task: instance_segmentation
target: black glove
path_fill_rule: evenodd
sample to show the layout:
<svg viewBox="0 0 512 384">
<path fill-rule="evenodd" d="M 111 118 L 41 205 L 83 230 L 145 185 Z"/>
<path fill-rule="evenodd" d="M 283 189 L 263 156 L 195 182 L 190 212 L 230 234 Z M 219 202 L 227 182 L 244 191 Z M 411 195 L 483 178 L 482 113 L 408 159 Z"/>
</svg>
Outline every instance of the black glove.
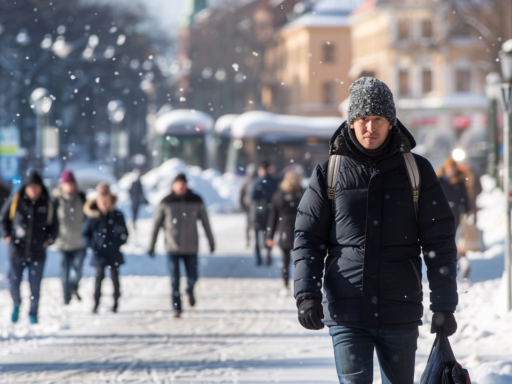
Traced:
<svg viewBox="0 0 512 384">
<path fill-rule="evenodd" d="M 312 330 L 319 330 L 325 327 L 322 321 L 321 321 L 324 317 L 322 304 L 320 299 L 316 298 L 308 298 L 300 303 L 298 309 L 298 319 L 300 323 L 304 328 Z"/>
<path fill-rule="evenodd" d="M 432 317 L 431 330 L 431 334 L 437 333 L 440 328 L 444 330 L 447 336 L 451 336 L 456 332 L 457 328 L 457 323 L 455 319 L 454 314 L 449 312 L 434 312 Z"/>
<path fill-rule="evenodd" d="M 148 250 L 148 255 L 152 258 L 154 258 L 155 254 L 155 252 L 152 248 L 151 250 Z"/>
</svg>

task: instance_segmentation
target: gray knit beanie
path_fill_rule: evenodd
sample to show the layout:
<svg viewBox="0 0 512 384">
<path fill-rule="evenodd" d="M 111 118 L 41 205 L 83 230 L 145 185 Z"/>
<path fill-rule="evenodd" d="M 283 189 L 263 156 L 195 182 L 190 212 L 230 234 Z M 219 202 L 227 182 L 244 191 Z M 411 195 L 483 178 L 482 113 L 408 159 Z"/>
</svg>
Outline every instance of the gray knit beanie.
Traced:
<svg viewBox="0 0 512 384">
<path fill-rule="evenodd" d="M 364 77 L 355 81 L 349 88 L 351 92 L 348 113 L 348 125 L 352 124 L 357 118 L 364 116 L 378 116 L 385 117 L 393 127 L 396 127 L 397 122 L 395 106 L 392 93 L 386 84 L 379 80 L 371 77 Z"/>
</svg>

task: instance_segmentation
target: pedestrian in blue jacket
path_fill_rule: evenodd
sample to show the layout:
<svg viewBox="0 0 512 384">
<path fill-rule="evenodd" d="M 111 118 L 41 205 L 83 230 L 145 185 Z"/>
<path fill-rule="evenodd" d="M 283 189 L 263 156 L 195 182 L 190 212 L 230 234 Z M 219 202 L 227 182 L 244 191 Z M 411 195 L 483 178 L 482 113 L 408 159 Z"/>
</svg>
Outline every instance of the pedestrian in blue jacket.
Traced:
<svg viewBox="0 0 512 384">
<path fill-rule="evenodd" d="M 347 121 L 335 132 L 331 141 L 330 154 L 336 159 L 329 173 L 327 160 L 316 167 L 304 196 L 299 205 L 295 228 L 294 256 L 295 262 L 294 287 L 300 324 L 309 329 L 320 329 L 327 325 L 333 341 L 336 366 L 340 383 L 367 384 L 373 381 L 373 358 L 375 349 L 381 368 L 383 384 L 413 384 L 418 332 L 423 313 L 423 287 L 421 279 L 422 264 L 421 255 L 426 263 L 430 290 L 430 308 L 433 312 L 431 332 L 435 334 L 441 326 L 449 336 L 457 329 L 454 313 L 458 302 L 456 279 L 456 253 L 454 221 L 452 212 L 431 164 L 419 155 L 408 155 L 415 144 L 414 138 L 397 118 L 392 93 L 384 83 L 374 78 L 365 77 L 358 80 L 350 87 L 351 94 Z M 407 159 L 413 160 L 419 174 L 420 184 L 418 201 L 410 176 L 411 163 L 406 163 Z"/>
<path fill-rule="evenodd" d="M 126 243 L 128 236 L 128 232 L 122 212 L 116 209 L 117 197 L 110 192 L 110 186 L 106 183 L 100 183 L 96 189 L 98 194 L 96 199 L 87 202 L 84 206 L 84 212 L 87 217 L 82 233 L 86 246 L 92 250 L 93 256 L 91 261 L 91 265 L 96 268 L 96 279 L 94 297 L 95 303 L 93 309 L 93 313 L 97 313 L 100 301 L 102 282 L 105 276 L 105 268 L 108 267 L 114 287 L 114 303 L 112 309 L 113 313 L 117 312 L 120 295 L 119 268 L 124 262 L 124 257 L 120 250 L 121 246 Z"/>
</svg>

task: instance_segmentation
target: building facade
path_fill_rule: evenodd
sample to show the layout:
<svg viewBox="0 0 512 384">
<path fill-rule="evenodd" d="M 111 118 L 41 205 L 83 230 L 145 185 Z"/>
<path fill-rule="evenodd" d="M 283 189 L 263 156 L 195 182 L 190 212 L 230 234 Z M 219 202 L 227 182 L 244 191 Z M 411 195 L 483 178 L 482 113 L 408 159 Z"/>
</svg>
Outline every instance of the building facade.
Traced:
<svg viewBox="0 0 512 384">
<path fill-rule="evenodd" d="M 339 116 L 338 104 L 349 96 L 349 81 L 348 74 L 351 63 L 351 34 L 348 15 L 361 4 L 361 0 L 320 0 L 300 14 L 275 33 L 265 52 L 265 64 L 261 90 L 262 104 L 268 110 L 278 113 L 311 116 Z"/>
<path fill-rule="evenodd" d="M 352 56 L 349 77 L 353 80 L 363 76 L 374 76 L 389 85 L 395 97 L 398 116 L 415 134 L 420 144 L 419 150 L 434 159 L 434 163 L 449 155 L 463 135 L 468 136 L 468 132 L 483 131 L 488 102 L 485 97 L 485 77 L 493 68 L 490 55 L 477 31 L 458 17 L 446 1 L 426 0 L 420 2 L 412 0 L 368 0 L 350 16 Z M 348 106 L 347 99 L 340 108 L 344 112 Z"/>
</svg>

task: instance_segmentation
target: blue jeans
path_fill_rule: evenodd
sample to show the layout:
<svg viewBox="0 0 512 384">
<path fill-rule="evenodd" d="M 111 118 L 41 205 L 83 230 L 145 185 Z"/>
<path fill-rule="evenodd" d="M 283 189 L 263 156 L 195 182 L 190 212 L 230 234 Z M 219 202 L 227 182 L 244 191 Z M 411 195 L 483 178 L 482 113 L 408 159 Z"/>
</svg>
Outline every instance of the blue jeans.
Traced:
<svg viewBox="0 0 512 384">
<path fill-rule="evenodd" d="M 8 274 L 9 283 L 11 296 L 15 305 L 20 305 L 21 303 L 20 286 L 24 269 L 28 268 L 28 274 L 31 296 L 30 315 L 37 317 L 40 294 L 40 287 L 43 275 L 44 266 L 45 262 L 45 258 L 39 259 L 41 260 L 28 262 L 15 259 L 10 259 L 10 266 Z"/>
<path fill-rule="evenodd" d="M 415 360 L 415 355 L 417 347 L 417 341 L 419 333 L 417 327 L 413 329 L 392 330 L 378 329 L 368 330 L 338 326 L 331 326 L 329 332 L 333 341 L 336 367 L 340 384 L 368 384 L 373 382 L 373 357 L 375 348 L 380 365 L 382 378 L 382 384 L 413 384 L 414 380 Z"/>
<path fill-rule="evenodd" d="M 79 282 L 82 276 L 83 261 L 86 255 L 86 249 L 81 249 L 73 251 L 61 251 L 61 278 L 63 286 L 64 300 L 67 304 L 70 302 L 72 293 L 78 290 Z"/>
<path fill-rule="evenodd" d="M 198 278 L 198 258 L 197 254 L 186 255 L 174 254 L 168 254 L 169 264 L 169 268 L 171 281 L 173 309 L 177 310 L 181 310 L 180 288 L 179 289 L 180 281 L 180 258 L 184 262 L 187 278 L 187 284 L 186 293 L 193 293 L 194 286 Z"/>
</svg>

